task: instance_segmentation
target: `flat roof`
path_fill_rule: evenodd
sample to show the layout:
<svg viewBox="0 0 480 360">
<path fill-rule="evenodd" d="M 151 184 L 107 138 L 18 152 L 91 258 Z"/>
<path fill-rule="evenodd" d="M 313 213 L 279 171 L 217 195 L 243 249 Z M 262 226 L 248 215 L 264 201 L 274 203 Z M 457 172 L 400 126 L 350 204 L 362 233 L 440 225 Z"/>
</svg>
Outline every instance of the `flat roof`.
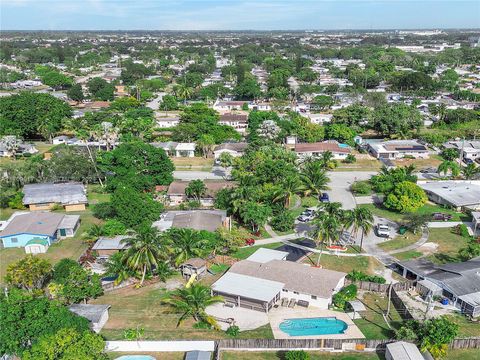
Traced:
<svg viewBox="0 0 480 360">
<path fill-rule="evenodd" d="M 247 260 L 254 262 L 261 263 L 266 263 L 272 260 L 283 260 L 287 257 L 289 253 L 287 252 L 281 251 L 265 248 L 259 248 L 258 250 L 247 258 Z"/>
<path fill-rule="evenodd" d="M 212 289 L 218 292 L 262 301 L 269 302 L 273 299 L 282 291 L 284 284 L 280 282 L 273 281 L 240 274 L 228 272 L 212 285 Z"/>
<path fill-rule="evenodd" d="M 469 182 L 459 181 L 434 181 L 436 182 L 419 183 L 418 185 L 427 192 L 432 193 L 448 202 L 449 203 L 455 206 L 464 206 L 480 204 L 480 186 Z"/>
<path fill-rule="evenodd" d="M 415 344 L 402 341 L 398 341 L 396 342 L 387 344 L 386 347 L 390 354 L 393 360 L 424 360 L 424 358 Z"/>
</svg>

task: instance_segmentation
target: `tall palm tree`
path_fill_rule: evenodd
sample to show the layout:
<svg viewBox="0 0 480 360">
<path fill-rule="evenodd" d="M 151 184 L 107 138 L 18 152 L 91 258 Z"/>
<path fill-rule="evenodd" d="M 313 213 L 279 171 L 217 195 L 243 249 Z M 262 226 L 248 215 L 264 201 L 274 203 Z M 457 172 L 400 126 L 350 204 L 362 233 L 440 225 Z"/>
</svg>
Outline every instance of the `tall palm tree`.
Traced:
<svg viewBox="0 0 480 360">
<path fill-rule="evenodd" d="M 128 248 L 124 255 L 124 261 L 130 270 L 142 273 L 140 285 L 143 284 L 147 271 L 151 272 L 158 266 L 160 262 L 165 256 L 165 251 L 159 231 L 153 227 L 146 226 L 143 227 L 131 237 L 125 239 L 124 242 Z"/>
<path fill-rule="evenodd" d="M 199 233 L 191 229 L 184 228 L 186 229 L 174 229 L 169 231 L 164 234 L 164 240 L 169 243 L 171 252 L 173 253 L 175 265 L 177 266 L 193 257 L 202 257 L 207 255 L 206 245 L 208 245 L 208 241 L 202 237 Z"/>
<path fill-rule="evenodd" d="M 312 236 L 318 248 L 319 245 L 321 251 L 324 243 L 327 242 L 330 246 L 334 241 L 339 240 L 341 223 L 339 222 L 338 218 L 327 213 L 320 213 L 312 222 L 314 229 L 312 233 Z M 321 253 L 320 251 L 317 261 L 317 268 L 320 264 Z"/>
<path fill-rule="evenodd" d="M 320 159 L 321 162 L 325 170 L 326 169 L 334 169 L 337 165 L 336 160 L 335 162 L 333 154 L 331 151 L 327 151 L 323 153 Z"/>
<path fill-rule="evenodd" d="M 187 288 L 181 288 L 169 293 L 166 297 L 162 299 L 162 302 L 171 306 L 182 314 L 177 323 L 177 328 L 186 319 L 191 316 L 196 322 L 201 321 L 209 324 L 217 330 L 219 327 L 215 319 L 207 314 L 205 310 L 208 306 L 225 302 L 222 296 L 212 296 L 210 288 L 200 284 L 193 284 Z"/>
<path fill-rule="evenodd" d="M 193 92 L 193 89 L 185 84 L 181 84 L 177 86 L 176 92 L 180 98 L 183 98 L 184 104 L 185 106 L 187 99 L 188 99 L 192 96 Z"/>
<path fill-rule="evenodd" d="M 326 172 L 322 165 L 321 161 L 312 161 L 306 163 L 301 173 L 300 174 L 300 178 L 303 184 L 303 194 L 306 196 L 313 195 L 318 196 L 325 190 L 329 189 L 327 185 L 330 180 L 326 174 Z"/>
<path fill-rule="evenodd" d="M 303 186 L 301 180 L 296 176 L 287 176 L 282 182 L 275 193 L 274 201 L 283 200 L 285 208 L 289 208 L 291 203 L 292 197 L 297 194 L 303 193 Z"/>
<path fill-rule="evenodd" d="M 463 176 L 466 180 L 470 180 L 480 173 L 480 167 L 476 167 L 472 162 L 465 167 L 463 167 L 461 171 Z"/>
<path fill-rule="evenodd" d="M 357 207 L 357 208 L 347 211 L 345 217 L 345 224 L 347 228 L 352 226 L 353 230 L 353 235 L 357 236 L 359 229 L 361 232 L 360 251 L 362 251 L 364 235 L 369 233 L 373 229 L 374 219 L 372 212 L 367 208 L 361 207 Z"/>
</svg>

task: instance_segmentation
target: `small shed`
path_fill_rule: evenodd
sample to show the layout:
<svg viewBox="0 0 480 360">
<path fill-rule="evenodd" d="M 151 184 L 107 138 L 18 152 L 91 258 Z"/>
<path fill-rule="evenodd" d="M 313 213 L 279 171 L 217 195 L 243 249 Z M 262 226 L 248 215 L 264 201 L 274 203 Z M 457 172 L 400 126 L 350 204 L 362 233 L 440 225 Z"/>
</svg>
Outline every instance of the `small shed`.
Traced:
<svg viewBox="0 0 480 360">
<path fill-rule="evenodd" d="M 49 247 L 49 242 L 47 239 L 37 238 L 33 238 L 26 243 L 24 249 L 25 249 L 25 253 L 30 254 L 35 254 L 46 253 Z"/>
<path fill-rule="evenodd" d="M 186 360 L 210 360 L 212 355 L 212 353 L 208 351 L 200 351 L 196 350 L 194 351 L 190 351 L 186 352 L 185 359 Z"/>
<path fill-rule="evenodd" d="M 199 258 L 192 258 L 180 265 L 180 269 L 182 273 L 182 275 L 186 278 L 188 278 L 194 274 L 198 275 L 197 276 L 197 277 L 201 277 L 205 275 L 207 271 L 206 260 Z"/>
<path fill-rule="evenodd" d="M 391 343 L 386 345 L 386 351 L 385 356 L 386 360 L 424 360 L 423 356 L 415 344 L 402 341 Z"/>
<path fill-rule="evenodd" d="M 94 332 L 99 333 L 107 321 L 108 321 L 109 315 L 108 311 L 111 306 L 109 305 L 81 304 L 75 304 L 70 306 L 69 305 L 69 310 L 74 313 L 80 316 L 84 317 L 91 322 L 92 329 Z"/>
</svg>

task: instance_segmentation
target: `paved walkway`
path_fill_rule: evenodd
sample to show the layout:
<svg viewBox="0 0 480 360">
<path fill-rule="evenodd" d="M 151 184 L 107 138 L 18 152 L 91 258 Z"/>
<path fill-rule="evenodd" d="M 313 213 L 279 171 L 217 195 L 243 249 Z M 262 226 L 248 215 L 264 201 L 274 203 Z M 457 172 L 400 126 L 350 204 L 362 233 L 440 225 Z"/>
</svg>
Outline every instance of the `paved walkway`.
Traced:
<svg viewBox="0 0 480 360">
<path fill-rule="evenodd" d="M 428 241 L 429 235 L 428 227 L 425 227 L 422 232 L 422 234 L 419 240 L 413 244 L 403 248 L 394 250 L 388 252 L 389 255 L 396 254 L 402 252 L 413 250 L 414 250 L 426 243 Z"/>
<path fill-rule="evenodd" d="M 265 231 L 273 238 L 278 238 L 279 236 L 271 227 L 267 222 L 264 226 Z"/>
</svg>

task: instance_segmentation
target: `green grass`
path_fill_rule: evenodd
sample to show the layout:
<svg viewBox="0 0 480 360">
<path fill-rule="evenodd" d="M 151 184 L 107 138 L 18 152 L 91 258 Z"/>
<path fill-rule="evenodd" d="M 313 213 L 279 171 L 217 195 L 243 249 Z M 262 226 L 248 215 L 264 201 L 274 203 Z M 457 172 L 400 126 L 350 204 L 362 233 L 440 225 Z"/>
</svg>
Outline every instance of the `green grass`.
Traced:
<svg viewBox="0 0 480 360">
<path fill-rule="evenodd" d="M 234 258 L 241 259 L 239 260 L 245 259 L 251 255 L 260 248 L 276 249 L 277 248 L 283 245 L 283 243 L 281 242 L 275 242 L 277 243 L 272 243 L 263 245 L 255 246 L 244 247 L 239 249 L 234 253 L 231 256 Z"/>
<path fill-rule="evenodd" d="M 417 258 L 423 256 L 423 253 L 413 250 L 409 250 L 411 251 L 407 251 L 399 253 L 394 254 L 394 257 L 398 259 L 398 260 L 405 261 Z"/>
<path fill-rule="evenodd" d="M 110 199 L 111 195 L 104 190 L 100 185 L 88 185 L 87 188 L 87 195 L 89 204 L 91 205 L 103 202 L 107 202 L 111 200 Z"/>
<path fill-rule="evenodd" d="M 214 264 L 208 269 L 211 271 L 216 274 L 224 273 L 227 269 L 228 271 L 229 266 L 225 264 Z"/>
<path fill-rule="evenodd" d="M 285 360 L 285 351 L 257 351 L 247 351 L 243 352 L 239 351 L 230 351 L 226 352 L 222 352 L 221 360 Z M 308 351 L 309 357 L 310 360 L 373 360 L 384 359 L 383 354 L 371 353 L 361 353 L 357 352 L 347 353 L 319 352 L 321 351 Z"/>
<path fill-rule="evenodd" d="M 332 270 L 345 272 L 348 273 L 354 270 L 361 271 L 374 276 L 376 269 L 380 269 L 383 267 L 375 258 L 366 256 L 357 256 L 351 257 L 322 254 L 320 260 L 320 265 L 324 268 Z M 312 265 L 316 265 L 318 256 L 318 254 L 313 254 L 313 253 L 304 258 L 303 263 Z"/>
<path fill-rule="evenodd" d="M 62 239 L 58 242 L 51 245 L 45 254 L 39 254 L 35 256 L 47 259 L 53 264 L 64 258 L 70 258 L 75 260 L 86 250 L 88 246 L 83 239 L 86 232 L 93 224 L 100 224 L 101 220 L 95 219 L 88 209 L 86 211 L 78 212 L 70 212 L 67 214 L 78 214 L 81 218 L 81 224 L 74 237 Z M 19 260 L 25 256 L 24 248 L 8 248 L 0 250 L 0 283 L 3 281 L 8 265 Z"/>
<path fill-rule="evenodd" d="M 440 212 L 452 215 L 452 221 L 461 221 L 467 218 L 465 214 L 459 213 L 453 210 L 436 205 L 428 203 L 422 207 L 415 212 L 417 214 L 425 214 L 432 215 L 433 213 Z M 404 214 L 392 211 L 381 206 L 377 206 L 373 204 L 362 204 L 358 207 L 365 207 L 371 210 L 372 213 L 377 216 L 386 218 L 396 222 L 400 222 L 403 220 Z"/>
<path fill-rule="evenodd" d="M 388 299 L 385 294 L 382 296 L 377 293 L 370 292 L 365 294 L 362 300 L 368 311 L 362 312 L 362 319 L 357 319 L 353 321 L 360 329 L 367 339 L 391 339 L 394 335 L 394 329 L 398 329 L 401 325 L 403 321 L 392 303 L 390 308 L 389 323 L 392 328 L 391 330 L 384 321 L 383 314 L 387 311 Z"/>
<path fill-rule="evenodd" d="M 446 360 L 478 360 L 479 356 L 479 349 L 457 349 L 455 350 L 448 350 L 447 354 L 445 358 L 442 359 Z"/>
<path fill-rule="evenodd" d="M 461 260 L 458 256 L 458 251 L 467 245 L 468 239 L 454 233 L 452 228 L 445 229 L 439 228 L 433 228 L 429 230 L 429 237 L 428 242 L 432 242 L 438 244 L 438 248 L 434 254 L 427 256 L 427 260 L 428 259 L 436 263 L 443 263 L 459 261 Z"/>
<path fill-rule="evenodd" d="M 5 220 L 9 219 L 12 214 L 17 211 L 23 211 L 21 210 L 14 209 L 8 208 L 0 208 L 0 220 Z"/>
<path fill-rule="evenodd" d="M 421 236 L 421 232 L 416 233 L 418 234 L 414 234 L 411 232 L 407 232 L 403 235 L 399 235 L 393 239 L 388 241 L 386 241 L 377 245 L 379 247 L 385 251 L 391 251 L 404 248 L 413 244 L 419 240 Z"/>
<path fill-rule="evenodd" d="M 123 340 L 123 330 L 139 326 L 145 328 L 144 340 L 172 340 L 176 339 L 197 340 L 209 340 L 229 338 L 223 331 L 217 331 L 210 329 L 200 329 L 193 326 L 195 322 L 190 317 L 176 327 L 181 314 L 177 313 L 170 307 L 161 302 L 162 297 L 167 293 L 160 283 L 154 283 L 137 289 L 129 287 L 109 292 L 90 302 L 98 304 L 110 304 L 109 319 L 101 333 L 107 340 Z M 249 339 L 254 338 L 264 338 L 273 339 L 273 334 L 269 324 L 254 330 L 241 332 L 239 338 Z M 182 281 L 179 276 L 173 280 Z"/>
<path fill-rule="evenodd" d="M 448 315 L 449 319 L 458 324 L 459 328 L 459 332 L 458 337 L 479 337 L 480 335 L 480 323 L 478 322 L 473 322 L 469 320 L 464 316 L 459 314 L 454 314 L 456 315 Z"/>
</svg>

